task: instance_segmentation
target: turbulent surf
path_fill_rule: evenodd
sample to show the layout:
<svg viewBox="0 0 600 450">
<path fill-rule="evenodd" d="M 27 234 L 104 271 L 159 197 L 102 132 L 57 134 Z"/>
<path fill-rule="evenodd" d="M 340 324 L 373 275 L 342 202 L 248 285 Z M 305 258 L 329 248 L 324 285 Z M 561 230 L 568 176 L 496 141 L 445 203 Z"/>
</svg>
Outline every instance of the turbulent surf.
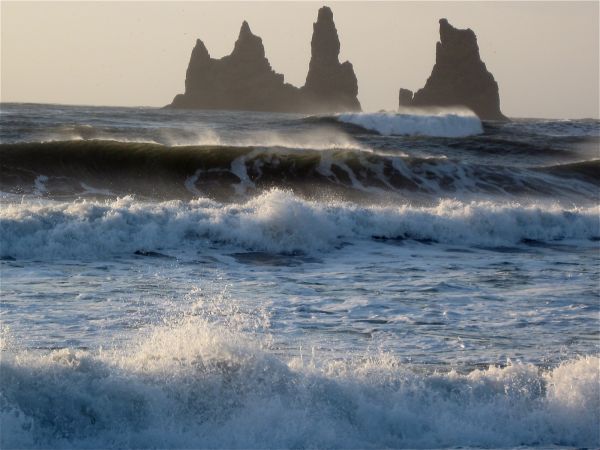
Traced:
<svg viewBox="0 0 600 450">
<path fill-rule="evenodd" d="M 13 104 L 0 105 L 0 258 L 2 281 L 2 314 L 0 377 L 0 448 L 321 448 L 598 447 L 600 422 L 598 303 L 599 256 L 600 121 L 517 119 L 507 122 L 484 122 L 461 110 L 307 116 L 290 114 Z"/>
</svg>

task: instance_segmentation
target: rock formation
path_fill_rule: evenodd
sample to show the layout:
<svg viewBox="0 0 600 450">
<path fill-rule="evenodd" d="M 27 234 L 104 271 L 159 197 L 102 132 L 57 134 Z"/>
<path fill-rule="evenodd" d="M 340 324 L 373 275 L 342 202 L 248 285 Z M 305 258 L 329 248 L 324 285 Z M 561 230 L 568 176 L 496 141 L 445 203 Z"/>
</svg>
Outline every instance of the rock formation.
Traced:
<svg viewBox="0 0 600 450">
<path fill-rule="evenodd" d="M 266 57 L 261 38 L 252 34 L 248 23 L 244 21 L 232 53 L 220 59 L 211 58 L 203 42 L 198 39 L 192 53 L 186 74 L 185 93 L 177 95 L 170 106 L 180 108 L 224 109 L 270 111 L 283 111 L 290 105 L 298 104 L 299 90 L 292 85 L 284 83 L 284 76 L 273 71 Z"/>
<path fill-rule="evenodd" d="M 347 61 L 341 64 L 339 60 L 340 44 L 331 9 L 326 6 L 319 9 L 317 21 L 313 25 L 313 33 L 311 43 L 311 57 L 309 69 L 303 90 L 311 100 L 319 104 L 324 110 L 360 111 L 361 107 L 357 98 L 358 90 L 357 78 L 354 73 L 352 64 Z"/>
<path fill-rule="evenodd" d="M 252 33 L 247 22 L 243 22 L 238 38 L 231 54 L 220 59 L 211 58 L 208 51 L 202 41 L 198 39 L 192 52 L 186 75 L 185 86 L 185 93 L 177 95 L 170 106 L 176 108 L 220 109 L 288 112 L 319 112 L 352 111 L 360 110 L 360 104 L 357 98 L 358 88 L 352 65 L 348 62 L 341 64 L 338 59 L 340 45 L 331 10 L 326 7 L 319 9 L 318 19 L 315 24 L 311 45 L 312 55 L 306 85 L 300 89 L 284 82 L 284 76 L 273 71 L 266 56 L 261 38 Z"/>
<path fill-rule="evenodd" d="M 401 88 L 399 92 L 399 105 L 400 107 L 407 106 L 411 106 L 411 104 L 413 100 L 413 92 L 407 89 L 405 89 Z"/>
<path fill-rule="evenodd" d="M 440 40 L 436 46 L 436 61 L 431 74 L 424 87 L 416 92 L 413 97 L 412 92 L 406 89 L 400 89 L 399 98 L 399 106 L 464 106 L 470 109 L 482 119 L 487 120 L 508 120 L 500 111 L 498 85 L 494 78 L 480 58 L 476 35 L 471 29 L 462 30 L 454 28 L 446 19 L 440 19 Z"/>
</svg>

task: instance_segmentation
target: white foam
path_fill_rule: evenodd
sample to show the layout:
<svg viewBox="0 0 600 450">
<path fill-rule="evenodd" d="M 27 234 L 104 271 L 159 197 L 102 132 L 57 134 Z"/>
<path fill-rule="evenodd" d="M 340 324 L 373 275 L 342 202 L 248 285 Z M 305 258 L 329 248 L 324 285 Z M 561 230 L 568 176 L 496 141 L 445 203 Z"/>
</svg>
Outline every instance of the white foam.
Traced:
<svg viewBox="0 0 600 450">
<path fill-rule="evenodd" d="M 256 154 L 256 150 L 249 155 L 243 155 L 235 159 L 231 164 L 231 172 L 239 178 L 240 182 L 234 186 L 237 195 L 242 195 L 246 193 L 246 191 L 254 187 L 255 186 L 249 176 L 247 172 L 246 165 L 246 159 Z"/>
<path fill-rule="evenodd" d="M 223 204 L 205 199 L 189 201 L 141 202 L 129 197 L 112 200 L 83 200 L 67 202 L 33 199 L 4 204 L 0 212 L 0 242 L 3 254 L 21 258 L 90 257 L 130 253 L 140 249 L 185 249 L 204 245 L 208 241 L 249 250 L 276 252 L 328 252 L 344 241 L 369 240 L 374 236 L 428 239 L 450 244 L 495 246 L 517 244 L 524 239 L 543 241 L 564 240 L 581 240 L 593 245 L 588 239 L 599 236 L 598 206 L 565 208 L 557 204 L 537 204 L 523 205 L 516 203 L 441 201 L 436 206 L 424 207 L 407 205 L 365 206 L 339 201 L 322 202 L 305 200 L 285 191 L 275 189 L 240 204 Z"/>
<path fill-rule="evenodd" d="M 43 195 L 43 194 L 47 193 L 47 189 L 46 184 L 49 178 L 44 175 L 40 175 L 36 177 L 34 181 L 34 185 L 35 193 L 39 195 Z"/>
<path fill-rule="evenodd" d="M 7 448 L 404 448 L 554 446 L 599 447 L 600 439 L 596 428 L 600 417 L 599 358 L 590 356 L 573 359 L 551 370 L 542 370 L 530 364 L 512 364 L 464 373 L 438 373 L 410 367 L 388 353 L 332 361 L 313 353 L 309 359 L 286 360 L 262 349 L 253 335 L 197 318 L 188 318 L 156 328 L 134 345 L 101 351 L 61 350 L 44 353 L 13 349 L 2 352 L 0 387 L 0 447 Z"/>
<path fill-rule="evenodd" d="M 483 133 L 483 127 L 478 117 L 471 113 L 453 112 L 445 112 L 414 114 L 383 112 L 377 113 L 348 113 L 336 115 L 337 120 L 346 123 L 357 125 L 363 128 L 374 131 L 382 135 L 415 135 L 439 137 L 464 137 Z"/>
<path fill-rule="evenodd" d="M 204 171 L 203 169 L 199 169 L 195 171 L 195 172 L 192 176 L 188 177 L 184 182 L 184 184 L 187 190 L 191 193 L 198 196 L 200 196 L 203 194 L 196 188 L 196 183 L 200 178 Z"/>
</svg>

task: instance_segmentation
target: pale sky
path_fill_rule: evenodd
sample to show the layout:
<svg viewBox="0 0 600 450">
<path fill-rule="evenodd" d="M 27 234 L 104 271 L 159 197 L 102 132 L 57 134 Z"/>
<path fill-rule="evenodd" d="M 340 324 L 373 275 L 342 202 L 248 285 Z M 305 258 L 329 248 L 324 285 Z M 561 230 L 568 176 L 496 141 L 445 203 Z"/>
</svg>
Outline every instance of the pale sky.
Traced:
<svg viewBox="0 0 600 450">
<path fill-rule="evenodd" d="M 477 36 L 482 58 L 499 84 L 502 111 L 510 117 L 599 118 L 599 2 L 281 2 L 12 2 L 2 0 L 1 5 L 1 101 L 133 106 L 163 106 L 184 90 L 185 72 L 196 38 L 203 39 L 212 57 L 221 57 L 231 52 L 243 19 L 248 21 L 253 32 L 262 37 L 267 56 L 274 70 L 285 75 L 285 80 L 297 86 L 304 84 L 309 62 L 312 27 L 319 7 L 326 4 L 332 8 L 341 43 L 341 59 L 353 62 L 359 85 L 359 98 L 365 111 L 397 109 L 399 87 L 415 90 L 423 86 L 434 64 L 439 18 L 445 17 L 456 27 L 473 29 Z"/>
</svg>

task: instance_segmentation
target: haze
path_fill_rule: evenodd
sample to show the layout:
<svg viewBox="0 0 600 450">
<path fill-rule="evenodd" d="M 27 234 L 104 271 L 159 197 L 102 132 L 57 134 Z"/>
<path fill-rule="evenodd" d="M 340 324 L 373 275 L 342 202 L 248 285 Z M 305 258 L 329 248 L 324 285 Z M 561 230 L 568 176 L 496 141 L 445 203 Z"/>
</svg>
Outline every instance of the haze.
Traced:
<svg viewBox="0 0 600 450">
<path fill-rule="evenodd" d="M 299 87 L 304 84 L 309 62 L 312 27 L 319 7 L 326 3 L 332 8 L 341 43 L 341 60 L 352 61 L 359 83 L 359 98 L 365 111 L 397 109 L 399 87 L 415 90 L 423 86 L 434 64 L 439 18 L 445 17 L 456 27 L 473 29 L 477 35 L 482 58 L 499 84 L 502 111 L 510 117 L 599 118 L 599 2 L 399 2 L 198 3 L 136 2 L 2 2 L 1 6 L 1 101 L 134 106 L 162 106 L 171 102 L 175 94 L 183 92 L 186 68 L 196 38 L 203 39 L 212 57 L 221 57 L 231 52 L 242 21 L 247 19 L 253 32 L 262 38 L 270 62 L 274 70 L 285 75 L 285 80 Z"/>
</svg>

